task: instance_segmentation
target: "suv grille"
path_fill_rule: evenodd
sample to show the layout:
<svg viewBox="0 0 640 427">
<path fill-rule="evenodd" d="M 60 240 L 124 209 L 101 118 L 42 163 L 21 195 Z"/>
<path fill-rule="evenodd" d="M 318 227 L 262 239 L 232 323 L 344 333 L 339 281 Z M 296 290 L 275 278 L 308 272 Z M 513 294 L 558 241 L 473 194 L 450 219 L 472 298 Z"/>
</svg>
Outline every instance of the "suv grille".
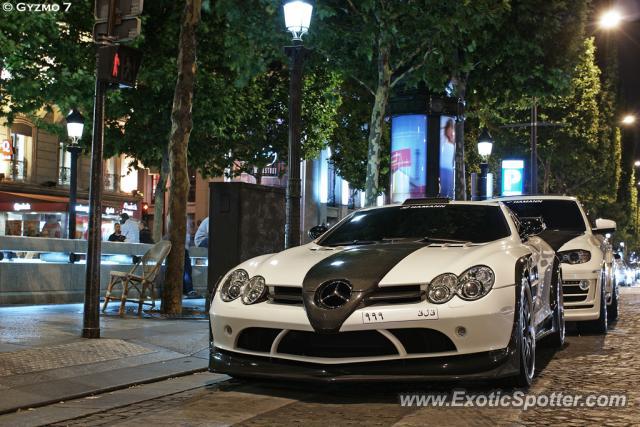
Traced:
<svg viewBox="0 0 640 427">
<path fill-rule="evenodd" d="M 581 281 L 577 280 L 568 280 L 563 282 L 563 298 L 564 302 L 568 303 L 572 303 L 583 302 L 587 299 L 588 295 L 589 289 L 585 290 L 580 289 L 579 285 Z"/>
</svg>

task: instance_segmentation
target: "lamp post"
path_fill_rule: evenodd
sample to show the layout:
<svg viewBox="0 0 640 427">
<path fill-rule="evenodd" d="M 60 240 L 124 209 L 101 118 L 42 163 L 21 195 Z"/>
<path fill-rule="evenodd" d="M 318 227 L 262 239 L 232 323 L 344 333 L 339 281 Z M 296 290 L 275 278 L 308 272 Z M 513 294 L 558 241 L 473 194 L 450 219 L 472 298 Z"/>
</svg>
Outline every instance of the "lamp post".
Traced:
<svg viewBox="0 0 640 427">
<path fill-rule="evenodd" d="M 81 149 L 78 145 L 78 141 L 82 136 L 84 124 L 84 118 L 80 112 L 74 108 L 66 118 L 67 126 L 67 132 L 71 142 L 66 149 L 71 154 L 70 171 L 70 187 L 69 196 L 68 219 L 68 239 L 75 239 L 76 231 L 76 210 L 77 188 L 77 160 Z"/>
<path fill-rule="evenodd" d="M 302 36 L 307 33 L 309 28 L 313 9 L 313 0 L 284 0 L 283 5 L 286 29 L 292 34 L 292 45 L 284 48 L 290 62 L 289 126 L 288 141 L 288 176 L 286 198 L 285 249 L 300 245 L 301 188 L 300 169 L 301 157 L 300 153 L 302 84 L 302 73 L 304 61 L 309 52 L 302 44 Z"/>
<path fill-rule="evenodd" d="M 491 154 L 494 141 L 486 127 L 481 132 L 478 142 L 478 152 L 483 161 L 480 165 L 481 174 L 479 181 L 479 196 L 480 200 L 484 200 L 488 198 L 488 160 Z"/>
</svg>

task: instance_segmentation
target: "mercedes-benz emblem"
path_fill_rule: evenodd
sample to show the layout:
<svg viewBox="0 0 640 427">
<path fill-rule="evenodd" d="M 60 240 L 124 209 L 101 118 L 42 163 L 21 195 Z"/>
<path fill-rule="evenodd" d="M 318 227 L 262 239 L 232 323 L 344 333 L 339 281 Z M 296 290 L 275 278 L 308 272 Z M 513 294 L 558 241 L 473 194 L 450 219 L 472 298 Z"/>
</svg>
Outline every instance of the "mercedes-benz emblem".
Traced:
<svg viewBox="0 0 640 427">
<path fill-rule="evenodd" d="M 316 292 L 316 304 L 323 308 L 330 309 L 335 309 L 340 307 L 347 303 L 351 299 L 352 288 L 351 284 L 345 280 L 335 280 L 326 282 L 320 286 Z"/>
</svg>

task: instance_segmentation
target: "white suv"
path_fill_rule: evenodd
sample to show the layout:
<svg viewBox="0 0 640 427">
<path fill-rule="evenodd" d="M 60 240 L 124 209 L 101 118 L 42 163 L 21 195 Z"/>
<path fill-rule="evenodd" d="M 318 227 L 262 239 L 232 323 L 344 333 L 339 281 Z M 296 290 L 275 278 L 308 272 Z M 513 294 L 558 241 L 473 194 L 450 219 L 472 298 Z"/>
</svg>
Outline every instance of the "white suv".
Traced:
<svg viewBox="0 0 640 427">
<path fill-rule="evenodd" d="M 561 196 L 515 196 L 498 199 L 506 204 L 519 217 L 542 217 L 548 229 L 538 235 L 555 249 L 561 262 L 565 313 L 566 321 L 578 321 L 579 330 L 605 334 L 609 323 L 618 317 L 618 285 L 615 278 L 612 248 L 606 234 L 614 232 L 616 225 L 614 221 L 598 218 L 593 229 L 581 204 L 575 197 Z"/>
</svg>

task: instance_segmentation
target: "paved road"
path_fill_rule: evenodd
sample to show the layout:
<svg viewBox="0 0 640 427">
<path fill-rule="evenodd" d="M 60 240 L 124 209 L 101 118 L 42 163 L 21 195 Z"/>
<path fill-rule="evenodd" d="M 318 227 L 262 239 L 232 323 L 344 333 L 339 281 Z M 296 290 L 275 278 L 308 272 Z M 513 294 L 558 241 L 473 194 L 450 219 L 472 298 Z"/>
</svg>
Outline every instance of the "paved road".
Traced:
<svg viewBox="0 0 640 427">
<path fill-rule="evenodd" d="M 613 408 L 592 408 L 580 407 L 562 408 L 536 407 L 528 410 L 490 407 L 404 407 L 399 404 L 399 392 L 449 393 L 462 387 L 469 393 L 489 394 L 494 386 L 487 384 L 448 384 L 432 387 L 420 384 L 316 386 L 230 380 L 210 374 L 175 380 L 174 387 L 169 383 L 143 386 L 135 390 L 128 390 L 129 395 L 140 394 L 137 403 L 125 404 L 112 396 L 116 409 L 94 410 L 93 414 L 60 422 L 53 425 L 109 425 L 128 426 L 151 425 L 213 426 L 226 425 L 257 426 L 284 425 L 326 426 L 331 425 L 377 426 L 468 425 L 604 425 L 609 426 L 640 425 L 640 357 L 636 357 L 640 346 L 640 289 L 626 290 L 622 296 L 620 320 L 614 324 L 606 337 L 569 335 L 567 347 L 556 353 L 539 353 L 538 363 L 539 373 L 529 393 L 533 396 L 555 393 L 583 395 L 621 393 L 628 399 L 626 406 Z M 69 402 L 66 410 L 77 409 L 83 402 Z M 44 420 L 49 409 L 42 408 L 32 412 L 41 411 L 39 420 Z M 165 387 L 155 394 L 144 387 Z M 515 390 L 500 390 L 503 395 L 515 396 Z M 204 379 L 210 384 L 199 386 Z"/>
</svg>

